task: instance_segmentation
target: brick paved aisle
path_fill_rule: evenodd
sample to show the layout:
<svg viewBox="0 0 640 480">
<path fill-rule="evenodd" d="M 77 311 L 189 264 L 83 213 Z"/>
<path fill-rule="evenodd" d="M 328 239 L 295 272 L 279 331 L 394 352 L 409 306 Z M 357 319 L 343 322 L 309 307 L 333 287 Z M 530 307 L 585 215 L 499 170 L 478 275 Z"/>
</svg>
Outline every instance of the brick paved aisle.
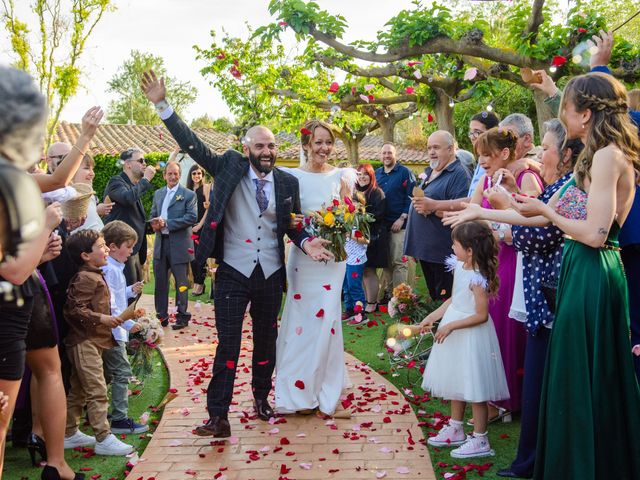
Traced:
<svg viewBox="0 0 640 480">
<path fill-rule="evenodd" d="M 167 405 L 162 419 L 141 459 L 128 476 L 132 480 L 215 479 L 221 480 L 336 479 L 436 479 L 417 418 L 401 394 L 393 385 L 353 357 L 345 355 L 353 388 L 345 393 L 353 411 L 352 419 L 323 420 L 315 416 L 290 415 L 278 418 L 273 425 L 257 419 L 253 410 L 250 381 L 251 347 L 250 319 L 246 318 L 232 407 L 229 416 L 233 436 L 223 441 L 192 435 L 192 428 L 206 420 L 206 387 L 209 380 L 216 341 L 212 306 L 191 304 L 190 311 L 195 313 L 189 328 L 178 332 L 168 329 L 161 348 L 169 369 L 171 388 L 177 389 L 177 397 Z M 153 298 L 145 295 L 139 304 L 153 312 Z"/>
</svg>

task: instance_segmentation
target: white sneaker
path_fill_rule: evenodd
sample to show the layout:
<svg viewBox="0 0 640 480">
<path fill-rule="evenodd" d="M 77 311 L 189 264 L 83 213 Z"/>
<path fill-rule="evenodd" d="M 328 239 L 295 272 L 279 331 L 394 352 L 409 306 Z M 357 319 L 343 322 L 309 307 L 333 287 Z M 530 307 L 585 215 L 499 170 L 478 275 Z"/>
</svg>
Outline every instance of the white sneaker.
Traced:
<svg viewBox="0 0 640 480">
<path fill-rule="evenodd" d="M 70 449 L 78 447 L 92 446 L 96 444 L 96 440 L 95 437 L 86 434 L 79 430 L 77 430 L 73 435 L 69 437 L 65 437 L 64 442 L 64 449 Z"/>
<path fill-rule="evenodd" d="M 98 455 L 113 455 L 115 456 L 126 455 L 134 451 L 134 447 L 125 443 L 120 441 L 114 434 L 110 434 L 102 441 L 96 443 L 95 448 L 95 453 Z"/>
<path fill-rule="evenodd" d="M 467 437 L 467 441 L 461 446 L 451 451 L 451 456 L 454 458 L 468 458 L 479 457 L 494 456 L 495 452 L 491 449 L 487 435 L 479 435 L 477 436 L 471 435 Z"/>
<path fill-rule="evenodd" d="M 429 437 L 427 441 L 429 445 L 438 447 L 455 446 L 464 444 L 466 440 L 464 430 L 462 425 L 453 425 L 449 423 L 440 430 L 437 436 Z"/>
</svg>

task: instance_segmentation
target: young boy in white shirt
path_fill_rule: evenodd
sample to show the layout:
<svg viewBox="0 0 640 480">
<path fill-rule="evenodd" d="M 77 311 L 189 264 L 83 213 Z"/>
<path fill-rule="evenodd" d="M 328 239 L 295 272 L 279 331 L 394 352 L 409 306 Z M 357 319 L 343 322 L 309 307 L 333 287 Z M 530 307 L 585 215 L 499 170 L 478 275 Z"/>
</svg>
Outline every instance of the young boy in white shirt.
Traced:
<svg viewBox="0 0 640 480">
<path fill-rule="evenodd" d="M 128 386 L 132 373 L 126 350 L 126 344 L 129 339 L 129 332 L 134 333 L 141 328 L 134 320 L 127 320 L 120 326 L 113 328 L 112 333 L 117 346 L 103 352 L 103 359 L 106 375 L 111 378 L 112 391 L 111 400 L 111 432 L 121 434 L 138 434 L 148 431 L 149 427 L 138 423 L 128 416 Z M 114 316 L 118 316 L 128 307 L 128 299 L 133 298 L 142 291 L 142 281 L 127 287 L 124 272 L 125 264 L 130 255 L 137 240 L 137 234 L 133 228 L 121 221 L 115 220 L 107 224 L 102 231 L 106 243 L 109 248 L 109 256 L 107 260 L 107 265 L 103 266 L 102 270 L 111 295 L 111 311 Z"/>
</svg>

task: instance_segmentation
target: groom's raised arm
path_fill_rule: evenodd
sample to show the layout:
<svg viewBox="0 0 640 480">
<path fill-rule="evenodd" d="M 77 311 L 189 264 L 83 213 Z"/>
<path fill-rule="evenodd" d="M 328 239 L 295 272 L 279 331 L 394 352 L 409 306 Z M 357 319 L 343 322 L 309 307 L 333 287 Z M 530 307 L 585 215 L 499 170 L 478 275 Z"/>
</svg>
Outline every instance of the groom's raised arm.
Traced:
<svg viewBox="0 0 640 480">
<path fill-rule="evenodd" d="M 152 69 L 142 74 L 141 87 L 147 99 L 153 103 L 160 117 L 169 131 L 180 147 L 185 152 L 197 163 L 215 177 L 217 173 L 223 170 L 229 156 L 228 154 L 218 155 L 210 149 L 176 113 L 166 99 L 166 90 L 163 77 L 158 79 Z"/>
</svg>

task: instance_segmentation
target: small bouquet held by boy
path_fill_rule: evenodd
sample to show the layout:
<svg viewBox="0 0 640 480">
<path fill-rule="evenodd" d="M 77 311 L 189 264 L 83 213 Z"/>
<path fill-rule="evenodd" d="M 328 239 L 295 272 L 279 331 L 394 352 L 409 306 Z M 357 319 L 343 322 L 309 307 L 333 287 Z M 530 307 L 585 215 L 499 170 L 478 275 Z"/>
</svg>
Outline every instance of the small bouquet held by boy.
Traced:
<svg viewBox="0 0 640 480">
<path fill-rule="evenodd" d="M 354 199 L 345 196 L 342 201 L 334 199 L 331 205 L 324 207 L 320 210 L 312 212 L 304 220 L 305 227 L 309 234 L 330 241 L 326 248 L 334 255 L 336 263 L 347 260 L 345 245 L 348 237 L 352 235 L 357 239 L 362 238 L 369 240 L 370 236 L 369 224 L 375 221 L 374 216 L 366 212 L 366 202 L 364 196 L 361 192 L 356 192 Z"/>
<path fill-rule="evenodd" d="M 148 315 L 144 308 L 135 309 L 134 318 L 136 322 L 141 328 L 134 333 L 130 333 L 130 339 L 128 345 L 128 349 L 132 356 L 130 360 L 132 372 L 137 379 L 141 380 L 147 377 L 153 370 L 152 358 L 154 351 L 161 342 L 164 335 L 164 331 L 158 319 L 153 316 Z"/>
</svg>

